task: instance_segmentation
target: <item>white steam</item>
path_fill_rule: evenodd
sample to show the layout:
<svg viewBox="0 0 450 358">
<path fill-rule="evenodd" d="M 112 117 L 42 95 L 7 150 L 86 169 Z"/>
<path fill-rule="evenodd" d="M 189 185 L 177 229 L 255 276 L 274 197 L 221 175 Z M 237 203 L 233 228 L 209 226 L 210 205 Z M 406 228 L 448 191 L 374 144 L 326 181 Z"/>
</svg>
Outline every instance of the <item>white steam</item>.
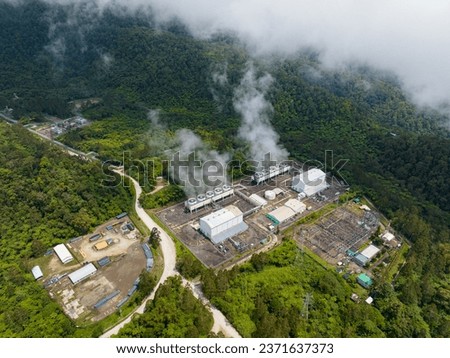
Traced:
<svg viewBox="0 0 450 358">
<path fill-rule="evenodd" d="M 172 156 L 173 163 L 176 164 L 176 158 L 174 161 L 174 155 L 179 155 L 180 161 L 189 161 L 190 165 L 178 166 L 170 166 L 171 174 L 174 179 L 180 183 L 184 183 L 183 188 L 188 197 L 203 193 L 212 188 L 229 182 L 227 175 L 227 165 L 230 161 L 230 157 L 228 153 L 220 153 L 209 148 L 198 135 L 187 129 L 181 129 L 176 132 L 176 139 L 177 145 L 175 152 Z"/>
<path fill-rule="evenodd" d="M 242 123 L 239 129 L 239 137 L 249 142 L 252 160 L 262 161 L 265 155 L 270 153 L 271 159 L 280 161 L 288 159 L 288 153 L 279 143 L 279 137 L 273 128 L 270 122 L 270 117 L 273 113 L 273 107 L 264 96 L 274 80 L 268 73 L 261 77 L 257 78 L 253 65 L 249 63 L 247 71 L 235 91 L 234 96 L 234 108 L 242 116 Z"/>
</svg>

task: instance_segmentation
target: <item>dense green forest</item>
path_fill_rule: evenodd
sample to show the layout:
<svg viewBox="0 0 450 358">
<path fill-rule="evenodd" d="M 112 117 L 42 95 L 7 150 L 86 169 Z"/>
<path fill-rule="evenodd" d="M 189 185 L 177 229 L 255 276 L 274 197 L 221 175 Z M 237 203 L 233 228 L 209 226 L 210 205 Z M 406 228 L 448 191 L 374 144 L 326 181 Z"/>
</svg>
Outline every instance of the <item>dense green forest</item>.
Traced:
<svg viewBox="0 0 450 358">
<path fill-rule="evenodd" d="M 184 287 L 181 283 L 181 277 L 171 277 L 163 284 L 158 289 L 153 300 L 148 303 L 144 313 L 138 316 L 123 328 L 119 331 L 118 337 L 127 338 L 161 337 L 162 338 L 189 338 L 208 337 L 213 324 L 213 317 L 206 307 L 195 298 L 190 290 Z"/>
<path fill-rule="evenodd" d="M 429 336 L 430 332 L 418 309 L 404 304 L 392 294 L 386 297 L 378 297 L 376 307 L 352 302 L 349 298 L 353 291 L 359 292 L 354 277 L 348 283 L 338 274 L 317 264 L 313 259 L 297 248 L 295 242 L 288 240 L 269 253 L 263 253 L 253 256 L 250 262 L 232 270 L 219 272 L 216 276 L 212 271 L 208 271 L 203 275 L 204 291 L 216 306 L 222 310 L 244 337 L 422 337 Z"/>
<path fill-rule="evenodd" d="M 58 305 L 50 300 L 46 291 L 33 279 L 28 262 L 30 258 L 41 257 L 50 247 L 74 237 L 88 233 L 90 229 L 121 212 L 128 210 L 131 205 L 131 195 L 122 187 L 109 187 L 101 184 L 107 178 L 98 163 L 89 162 L 69 156 L 56 147 L 37 138 L 21 127 L 0 122 L 0 195 L 1 199 L 0 232 L 1 281 L 0 290 L 0 336 L 36 337 L 49 336 L 55 337 L 73 335 L 75 328 L 71 321 L 62 314 Z"/>
<path fill-rule="evenodd" d="M 450 180 L 450 133 L 441 126 L 448 118 L 432 110 L 417 108 L 403 92 L 396 79 L 364 67 L 338 71 L 322 69 L 316 55 L 308 52 L 295 58 L 268 61 L 252 59 L 259 73 L 270 73 L 274 79 L 267 96 L 274 109 L 272 124 L 292 158 L 301 161 L 324 161 L 324 150 L 332 150 L 336 161 L 342 158 L 350 161 L 339 174 L 358 192 L 368 196 L 393 223 L 394 227 L 413 243 L 407 263 L 394 283 L 380 282 L 376 288 L 375 310 L 357 307 L 346 301 L 341 311 L 332 307 L 330 317 L 324 317 L 320 310 L 330 297 L 342 301 L 349 288 L 331 273 L 317 271 L 331 282 L 322 288 L 313 280 L 294 279 L 300 299 L 295 302 L 274 300 L 272 291 L 276 286 L 288 291 L 292 270 L 278 259 L 289 243 L 272 255 L 257 258 L 240 273 L 234 270 L 205 278 L 205 287 L 225 282 L 225 290 L 217 294 L 218 303 L 246 336 L 259 336 L 267 325 L 275 335 L 291 336 L 319 334 L 341 336 L 365 335 L 450 337 Z M 121 161 L 126 150 L 134 160 L 151 158 L 166 144 L 159 137 L 162 131 L 169 138 L 178 128 L 191 128 L 213 148 L 231 153 L 234 159 L 245 158 L 249 150 L 237 135 L 240 119 L 233 106 L 233 92 L 245 72 L 250 56 L 233 38 L 226 36 L 205 40 L 195 40 L 176 22 L 155 28 L 151 14 L 143 13 L 133 17 L 107 10 L 102 13 L 47 4 L 34 0 L 17 7 L 0 1 L 2 50 L 0 54 L 0 109 L 9 106 L 17 119 L 26 116 L 43 120 L 43 114 L 69 116 L 72 109 L 71 100 L 95 97 L 101 100 L 81 108 L 83 115 L 94 121 L 92 125 L 66 134 L 60 140 L 85 151 L 95 151 L 104 159 Z M 16 189 L 3 194 L 6 228 L 1 232 L 3 257 L 12 258 L 8 283 L 22 277 L 36 289 L 29 276 L 23 276 L 23 260 L 42 248 L 35 236 L 44 237 L 44 247 L 84 229 L 128 203 L 120 189 L 91 189 L 100 175 L 86 163 L 71 164 L 61 175 L 79 170 L 80 178 L 70 183 L 90 190 L 70 191 L 68 183 L 57 182 L 54 162 L 46 163 L 41 151 L 59 152 L 30 137 L 22 129 L 5 127 L 3 139 L 18 133 L 36 146 L 35 151 L 18 150 L 8 139 L 3 145 L 2 179 Z M 308 326 L 285 321 L 288 316 L 301 317 L 302 296 L 310 288 L 320 297 Z M 2 323 L 4 335 L 26 335 L 31 315 L 21 311 Z M 248 315 L 241 323 L 221 295 L 244 296 Z M 145 197 L 140 202 L 148 208 L 166 204 L 178 196 L 174 186 L 158 195 Z M 10 178 L 36 172 L 42 164 L 42 173 L 32 182 Z M 370 322 L 367 327 L 356 318 L 353 325 L 346 316 L 354 317 L 352 310 L 366 310 L 360 314 Z M 241 292 L 240 280 L 256 285 L 249 298 Z M 225 68 L 228 80 L 219 86 L 213 79 L 213 73 L 223 73 Z M 14 300 L 21 301 L 26 294 L 10 289 L 8 305 Z M 280 275 L 280 281 L 263 288 L 267 274 Z M 159 109 L 159 125 L 146 117 L 150 109 Z M 25 152 L 27 160 L 10 161 Z M 308 261 L 303 270 L 311 271 L 314 264 Z M 320 329 L 316 320 L 321 320 L 329 330 Z M 41 211 L 52 210 L 43 222 Z M 43 187 L 47 196 L 33 191 Z M 10 322 L 22 322 L 13 329 Z M 73 327 L 65 320 L 68 333 Z M 58 162 L 74 161 L 60 158 Z M 62 214 L 67 221 L 59 221 Z"/>
</svg>

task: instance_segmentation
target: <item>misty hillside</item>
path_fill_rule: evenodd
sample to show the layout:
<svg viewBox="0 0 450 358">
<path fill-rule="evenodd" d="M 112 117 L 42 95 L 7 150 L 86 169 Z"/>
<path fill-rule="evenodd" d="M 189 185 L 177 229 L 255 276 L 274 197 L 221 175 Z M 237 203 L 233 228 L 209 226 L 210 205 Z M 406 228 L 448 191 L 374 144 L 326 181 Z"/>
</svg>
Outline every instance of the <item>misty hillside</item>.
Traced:
<svg viewBox="0 0 450 358">
<path fill-rule="evenodd" d="M 129 151 L 134 158 L 145 159 L 155 156 L 155 138 L 161 131 L 171 139 L 179 128 L 188 128 L 198 135 L 214 150 L 230 153 L 231 159 L 248 158 L 254 149 L 242 137 L 242 110 L 239 106 L 240 88 L 250 67 L 256 82 L 265 76 L 270 77 L 270 85 L 260 90 L 268 104 L 263 109 L 275 131 L 272 138 L 278 137 L 291 158 L 302 161 L 314 160 L 323 161 L 325 150 L 332 150 L 336 160 L 349 159 L 348 163 L 340 173 L 356 192 L 368 196 L 414 245 L 407 264 L 396 282 L 395 294 L 414 314 L 397 317 L 405 329 L 391 334 L 401 337 L 417 313 L 427 325 L 418 335 L 444 337 L 450 334 L 449 307 L 450 188 L 450 137 L 448 116 L 428 107 L 418 107 L 403 89 L 400 80 L 393 75 L 365 66 L 349 66 L 340 70 L 325 68 L 314 51 L 310 50 L 286 57 L 267 58 L 253 55 L 234 34 L 217 35 L 206 39 L 195 38 L 180 21 L 158 22 L 151 10 L 134 13 L 118 7 L 99 10 L 91 0 L 80 5 L 51 5 L 48 1 L 30 0 L 14 6 L 10 1 L 0 0 L 0 108 L 12 107 L 14 117 L 23 122 L 44 121 L 46 115 L 69 117 L 74 113 L 73 100 L 97 98 L 79 109 L 85 117 L 94 121 L 91 125 L 63 135 L 60 140 L 76 148 L 97 152 L 101 159 L 121 160 L 122 151 Z M 149 110 L 159 110 L 159 123 L 154 124 L 148 117 Z"/>
</svg>

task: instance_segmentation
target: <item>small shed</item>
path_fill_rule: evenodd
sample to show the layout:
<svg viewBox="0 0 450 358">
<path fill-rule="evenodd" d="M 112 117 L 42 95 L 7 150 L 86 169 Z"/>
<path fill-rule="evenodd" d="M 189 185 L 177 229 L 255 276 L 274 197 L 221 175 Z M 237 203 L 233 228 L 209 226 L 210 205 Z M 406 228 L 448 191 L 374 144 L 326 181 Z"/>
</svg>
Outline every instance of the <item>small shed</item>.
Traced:
<svg viewBox="0 0 450 358">
<path fill-rule="evenodd" d="M 39 266 L 34 266 L 32 269 L 32 273 L 35 279 L 36 280 L 37 280 L 43 277 L 43 275 L 42 271 Z"/>
<path fill-rule="evenodd" d="M 361 286 L 365 288 L 369 288 L 373 283 L 372 279 L 364 273 L 362 273 L 357 277 L 357 281 Z"/>
<path fill-rule="evenodd" d="M 109 257 L 106 256 L 97 261 L 97 264 L 101 267 L 103 267 L 107 265 L 111 262 Z"/>
<path fill-rule="evenodd" d="M 354 262 L 358 265 L 362 267 L 362 266 L 366 265 L 367 262 L 369 262 L 369 259 L 365 256 L 360 253 L 357 253 L 353 258 Z"/>
<path fill-rule="evenodd" d="M 102 250 L 108 247 L 108 243 L 105 241 L 101 241 L 94 245 L 94 249 L 98 251 L 101 250 Z"/>
<path fill-rule="evenodd" d="M 118 220 L 123 218 L 127 216 L 128 215 L 127 212 L 124 212 L 116 216 L 116 220 L 117 218 Z"/>
<path fill-rule="evenodd" d="M 389 242 L 396 238 L 395 237 L 392 233 L 388 232 L 386 232 L 382 235 L 382 239 L 387 242 Z"/>
</svg>

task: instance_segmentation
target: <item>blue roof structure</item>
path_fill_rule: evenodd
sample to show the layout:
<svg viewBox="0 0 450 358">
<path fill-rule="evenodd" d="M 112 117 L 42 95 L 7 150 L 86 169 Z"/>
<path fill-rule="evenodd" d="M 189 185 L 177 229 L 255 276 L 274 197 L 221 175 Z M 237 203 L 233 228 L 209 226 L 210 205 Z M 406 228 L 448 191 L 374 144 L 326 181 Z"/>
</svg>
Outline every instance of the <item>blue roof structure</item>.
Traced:
<svg viewBox="0 0 450 358">
<path fill-rule="evenodd" d="M 99 301 L 93 306 L 96 309 L 98 309 L 104 305 L 109 301 L 121 293 L 119 292 L 121 291 L 117 290 L 107 296 L 103 298 Z"/>
<path fill-rule="evenodd" d="M 98 265 L 102 267 L 107 265 L 111 262 L 109 257 L 105 257 L 101 258 L 101 259 L 97 261 Z"/>
<path fill-rule="evenodd" d="M 364 266 L 366 263 L 370 261 L 368 258 L 360 253 L 357 253 L 353 258 L 354 262 L 360 266 Z"/>
<path fill-rule="evenodd" d="M 116 216 L 116 219 L 120 219 L 126 217 L 128 215 L 127 212 L 124 212 Z"/>
</svg>

